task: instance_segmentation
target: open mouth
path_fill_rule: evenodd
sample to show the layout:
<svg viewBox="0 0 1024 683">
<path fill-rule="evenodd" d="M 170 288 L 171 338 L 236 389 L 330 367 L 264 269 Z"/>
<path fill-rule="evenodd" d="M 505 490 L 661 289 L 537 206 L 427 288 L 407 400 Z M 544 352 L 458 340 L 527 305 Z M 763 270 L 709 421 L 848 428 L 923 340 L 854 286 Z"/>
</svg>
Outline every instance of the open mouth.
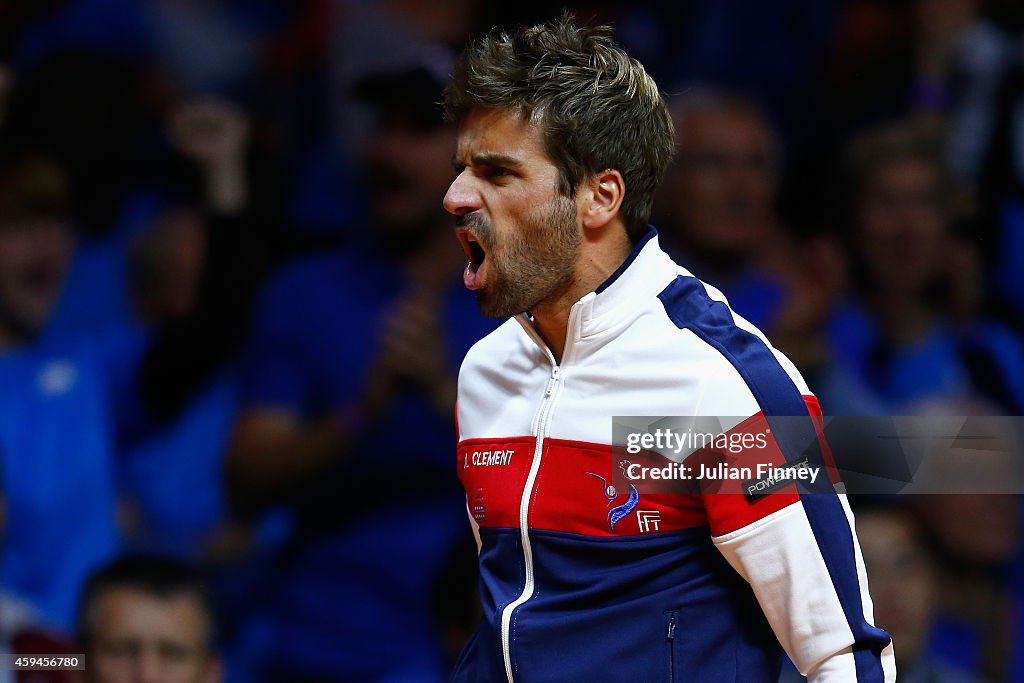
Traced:
<svg viewBox="0 0 1024 683">
<path fill-rule="evenodd" d="M 466 228 L 458 228 L 456 233 L 465 253 L 467 263 L 464 273 L 464 284 L 468 289 L 477 290 L 484 286 L 483 268 L 486 257 L 486 250 L 476 235 Z"/>
</svg>

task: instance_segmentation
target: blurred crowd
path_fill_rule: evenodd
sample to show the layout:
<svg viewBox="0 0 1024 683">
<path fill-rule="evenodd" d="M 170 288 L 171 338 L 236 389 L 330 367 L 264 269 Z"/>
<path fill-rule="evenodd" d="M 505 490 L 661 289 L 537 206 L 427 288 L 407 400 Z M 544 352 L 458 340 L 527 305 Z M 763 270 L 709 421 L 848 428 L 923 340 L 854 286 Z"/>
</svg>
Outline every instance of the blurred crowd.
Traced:
<svg viewBox="0 0 1024 683">
<path fill-rule="evenodd" d="M 429 683 L 443 680 L 477 621 L 475 548 L 455 470 L 454 396 L 460 358 L 493 327 L 461 284 L 463 257 L 440 201 L 451 179 L 455 131 L 441 120 L 438 102 L 459 47 L 479 31 L 549 18 L 550 3 L 489 3 L 474 0 L 0 0 L 0 648 L 13 653 L 87 653 L 86 680 L 227 683 Z M 648 67 L 668 96 L 679 145 L 651 220 L 677 261 L 717 288 L 799 366 L 828 415 L 1024 415 L 1024 6 L 1014 0 L 635 0 L 569 4 L 582 22 L 613 23 L 619 41 Z M 1024 511 L 1020 496 L 979 494 L 855 500 L 878 624 L 892 633 L 902 681 L 1024 681 Z M 65 672 L 32 680 L 79 680 Z"/>
</svg>

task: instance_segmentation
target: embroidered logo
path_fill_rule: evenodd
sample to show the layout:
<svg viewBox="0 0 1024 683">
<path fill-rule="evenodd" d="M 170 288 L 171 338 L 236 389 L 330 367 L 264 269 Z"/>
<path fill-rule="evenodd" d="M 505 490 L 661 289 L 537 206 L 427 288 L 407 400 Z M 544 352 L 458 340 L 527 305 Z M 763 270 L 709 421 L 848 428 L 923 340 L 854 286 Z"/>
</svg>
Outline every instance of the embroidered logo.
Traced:
<svg viewBox="0 0 1024 683">
<path fill-rule="evenodd" d="M 659 531 L 660 511 L 656 510 L 637 510 L 636 513 L 638 524 L 641 533 L 647 533 L 651 531 Z"/>
<path fill-rule="evenodd" d="M 486 509 L 484 501 L 484 491 L 483 487 L 476 487 L 474 497 L 471 506 L 471 513 L 473 518 L 479 523 L 486 522 Z"/>
<path fill-rule="evenodd" d="M 610 529 L 614 530 L 615 525 L 624 518 L 628 516 L 637 507 L 639 500 L 639 493 L 634 485 L 630 482 L 628 495 L 625 502 L 612 508 L 608 512 L 607 517 Z M 614 485 L 610 485 L 604 477 L 592 472 L 585 472 L 589 475 L 601 480 L 603 485 L 603 494 L 607 501 L 606 508 L 610 507 L 616 500 L 619 494 Z"/>
</svg>

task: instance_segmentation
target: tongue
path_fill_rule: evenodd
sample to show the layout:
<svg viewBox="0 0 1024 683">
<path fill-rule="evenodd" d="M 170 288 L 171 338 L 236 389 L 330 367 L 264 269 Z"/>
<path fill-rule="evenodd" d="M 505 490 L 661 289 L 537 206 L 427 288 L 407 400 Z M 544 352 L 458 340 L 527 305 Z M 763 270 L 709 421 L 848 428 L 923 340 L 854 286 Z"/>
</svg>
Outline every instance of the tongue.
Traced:
<svg viewBox="0 0 1024 683">
<path fill-rule="evenodd" d="M 482 278 L 480 272 L 480 265 L 471 260 L 467 264 L 464 273 L 464 283 L 467 288 L 471 290 L 476 290 L 482 288 L 483 284 Z"/>
</svg>

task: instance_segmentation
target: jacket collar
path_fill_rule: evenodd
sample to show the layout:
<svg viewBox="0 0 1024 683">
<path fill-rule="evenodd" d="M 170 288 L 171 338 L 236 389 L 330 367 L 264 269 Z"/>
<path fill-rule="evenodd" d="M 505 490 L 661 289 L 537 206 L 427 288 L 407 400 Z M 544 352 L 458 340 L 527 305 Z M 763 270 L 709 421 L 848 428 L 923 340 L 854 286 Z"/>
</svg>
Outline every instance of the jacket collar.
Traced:
<svg viewBox="0 0 1024 683">
<path fill-rule="evenodd" d="M 581 335 L 586 336 L 631 320 L 647 300 L 661 292 L 679 271 L 679 267 L 660 246 L 657 230 L 652 226 L 635 246 L 627 258 L 612 275 L 595 290 L 582 298 L 574 307 L 579 309 L 577 313 L 581 323 Z"/>
</svg>

